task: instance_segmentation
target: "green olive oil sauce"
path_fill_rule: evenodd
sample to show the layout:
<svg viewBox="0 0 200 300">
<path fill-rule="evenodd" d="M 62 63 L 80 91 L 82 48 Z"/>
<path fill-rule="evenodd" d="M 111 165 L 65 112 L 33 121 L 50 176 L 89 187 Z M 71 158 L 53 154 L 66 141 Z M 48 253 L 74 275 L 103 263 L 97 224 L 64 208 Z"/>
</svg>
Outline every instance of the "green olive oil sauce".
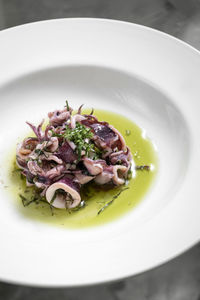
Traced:
<svg viewBox="0 0 200 300">
<path fill-rule="evenodd" d="M 81 228 L 103 224 L 125 215 L 129 211 L 135 207 L 142 199 L 149 188 L 155 176 L 158 166 L 158 162 L 155 150 L 150 140 L 142 137 L 142 131 L 138 126 L 128 119 L 120 115 L 106 111 L 96 110 L 94 114 L 101 121 L 105 120 L 115 127 L 123 136 L 132 153 L 136 166 L 146 165 L 154 167 L 149 170 L 137 170 L 134 178 L 127 181 L 125 185 L 111 189 L 104 190 L 99 186 L 95 186 L 90 183 L 83 187 L 81 193 L 81 199 L 85 201 L 85 205 L 79 209 L 71 211 L 61 210 L 55 208 L 51 209 L 50 205 L 44 202 L 33 202 L 24 207 L 20 195 L 23 195 L 26 199 L 31 200 L 34 193 L 34 188 L 27 188 L 25 179 L 21 174 L 15 163 L 15 155 L 14 153 L 9 172 L 9 177 L 10 181 L 9 188 L 15 201 L 17 208 L 24 217 L 63 227 L 77 228 Z"/>
</svg>

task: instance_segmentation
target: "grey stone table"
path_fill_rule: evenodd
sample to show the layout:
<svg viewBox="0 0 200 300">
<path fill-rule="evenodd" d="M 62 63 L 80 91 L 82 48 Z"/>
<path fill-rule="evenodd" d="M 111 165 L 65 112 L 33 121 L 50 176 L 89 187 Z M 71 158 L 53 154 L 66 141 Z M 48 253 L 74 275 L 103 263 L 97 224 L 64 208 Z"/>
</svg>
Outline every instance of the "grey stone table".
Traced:
<svg viewBox="0 0 200 300">
<path fill-rule="evenodd" d="M 109 18 L 122 20 L 141 24 L 155 28 L 177 37 L 189 43 L 200 50 L 200 0 L 0 0 L 0 29 L 2 29 L 25 23 L 53 18 L 70 17 L 90 17 Z M 94 299 L 133 300 L 200 300 L 200 243 L 184 254 L 162 266 L 132 278 L 129 278 L 123 281 L 110 284 L 80 288 L 45 289 L 20 286 L 0 282 L 0 300 L 47 300 L 55 299 L 86 300 Z"/>
</svg>

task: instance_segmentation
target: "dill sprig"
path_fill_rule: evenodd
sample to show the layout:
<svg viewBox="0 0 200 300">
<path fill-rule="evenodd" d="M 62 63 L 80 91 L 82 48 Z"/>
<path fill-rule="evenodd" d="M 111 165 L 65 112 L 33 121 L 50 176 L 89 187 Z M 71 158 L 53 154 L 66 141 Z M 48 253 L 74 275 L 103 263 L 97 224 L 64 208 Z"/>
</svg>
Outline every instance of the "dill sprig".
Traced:
<svg viewBox="0 0 200 300">
<path fill-rule="evenodd" d="M 68 109 L 66 110 L 69 111 L 70 107 L 69 108 L 68 100 L 66 100 L 66 105 L 64 106 Z"/>
<path fill-rule="evenodd" d="M 44 197 L 43 197 L 39 195 L 35 192 L 33 196 L 32 196 L 30 200 L 22 195 L 23 194 L 19 194 L 20 199 L 21 198 L 23 206 L 26 207 L 30 205 L 31 203 L 40 204 L 38 203 L 42 202 L 46 204 L 50 207 L 51 214 L 53 217 L 54 213 L 53 210 L 54 208 L 51 203 L 47 202 Z"/>
<path fill-rule="evenodd" d="M 78 206 L 74 208 L 70 209 L 70 212 L 77 212 L 81 210 L 87 206 L 87 205 L 83 199 Z"/>
<path fill-rule="evenodd" d="M 37 197 L 33 196 L 30 201 L 29 199 L 28 199 L 21 194 L 19 194 L 20 197 L 22 201 L 23 206 L 25 207 L 29 205 L 34 202 L 35 202 L 36 204 L 39 199 Z"/>
<path fill-rule="evenodd" d="M 145 170 L 150 171 L 150 166 L 148 165 L 139 165 L 141 166 L 136 166 L 135 169 L 138 170 Z"/>
<path fill-rule="evenodd" d="M 22 201 L 23 206 L 25 207 L 28 200 L 27 201 L 27 197 L 26 199 L 22 194 L 19 194 L 20 197 Z"/>
<path fill-rule="evenodd" d="M 35 149 L 34 153 L 35 151 L 36 155 L 37 153 L 39 158 L 40 155 L 44 155 L 47 159 L 48 157 L 48 156 L 43 150 L 45 149 L 41 150 L 43 149 Z"/>
<path fill-rule="evenodd" d="M 128 189 L 129 189 L 129 187 L 125 187 L 127 188 L 122 189 L 115 195 L 114 195 L 112 199 L 108 202 L 98 211 L 97 215 L 98 215 L 103 212 L 106 208 L 114 202 L 114 200 L 118 198 L 122 192 Z"/>
</svg>

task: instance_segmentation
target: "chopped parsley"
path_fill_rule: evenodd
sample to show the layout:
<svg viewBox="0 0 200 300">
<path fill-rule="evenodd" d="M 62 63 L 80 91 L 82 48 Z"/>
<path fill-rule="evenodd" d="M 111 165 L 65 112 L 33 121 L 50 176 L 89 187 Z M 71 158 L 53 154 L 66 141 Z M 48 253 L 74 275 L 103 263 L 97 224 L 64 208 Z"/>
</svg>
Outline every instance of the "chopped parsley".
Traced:
<svg viewBox="0 0 200 300">
<path fill-rule="evenodd" d="M 94 144 L 91 140 L 91 139 L 93 136 L 91 129 L 77 122 L 76 125 L 77 126 L 73 129 L 69 128 L 68 124 L 67 126 L 66 124 L 66 129 L 64 134 L 63 135 L 64 138 L 68 140 L 73 142 L 76 146 L 76 151 L 78 155 L 78 159 L 80 160 L 83 151 L 84 151 L 86 156 L 92 156 L 94 160 L 100 157 L 101 152 Z"/>
</svg>

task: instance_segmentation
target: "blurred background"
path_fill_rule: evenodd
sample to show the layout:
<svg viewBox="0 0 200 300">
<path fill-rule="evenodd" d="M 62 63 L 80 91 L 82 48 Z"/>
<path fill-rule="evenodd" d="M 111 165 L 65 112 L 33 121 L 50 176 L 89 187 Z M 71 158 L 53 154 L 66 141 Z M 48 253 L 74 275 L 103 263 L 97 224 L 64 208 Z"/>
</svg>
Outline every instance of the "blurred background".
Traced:
<svg viewBox="0 0 200 300">
<path fill-rule="evenodd" d="M 14 26 L 26 23 L 55 18 L 82 17 L 90 17 L 116 19 L 145 25 L 162 31 L 172 35 L 190 44 L 200 50 L 200 0 L 0 0 L 0 30 Z M 79 300 L 101 299 L 108 300 L 183 300 L 200 300 L 200 243 L 185 253 L 164 265 L 140 275 L 118 282 L 95 286 L 80 288 L 45 289 L 20 286 L 0 282 L 0 300 L 48 300 L 58 299 Z"/>
</svg>

